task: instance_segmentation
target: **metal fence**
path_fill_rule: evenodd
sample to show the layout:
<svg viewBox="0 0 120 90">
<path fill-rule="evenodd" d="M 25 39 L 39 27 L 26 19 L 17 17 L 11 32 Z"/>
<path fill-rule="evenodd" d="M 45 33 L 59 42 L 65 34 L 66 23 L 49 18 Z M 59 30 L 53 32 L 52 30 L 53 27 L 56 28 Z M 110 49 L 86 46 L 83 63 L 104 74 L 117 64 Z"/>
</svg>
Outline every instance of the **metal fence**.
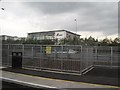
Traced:
<svg viewBox="0 0 120 90">
<path fill-rule="evenodd" d="M 41 70 L 45 69 L 46 70 L 54 70 L 64 72 L 72 72 L 81 74 L 83 72 L 90 69 L 93 65 L 94 60 L 93 55 L 93 48 L 91 47 L 85 47 L 78 45 L 52 45 L 48 46 L 42 45 L 15 45 L 11 44 L 13 45 L 2 45 L 2 64 L 5 65 L 11 66 L 12 58 L 12 52 L 22 52 L 23 54 L 23 61 L 22 66 L 25 68 L 29 68 Z"/>
<path fill-rule="evenodd" d="M 0 66 L 2 66 L 2 45 L 0 45 Z M 1 40 L 0 39 L 0 41 L 1 41 Z"/>
<path fill-rule="evenodd" d="M 81 74 L 81 73 L 85 71 L 86 72 L 90 70 L 92 66 L 98 65 L 100 66 L 117 67 L 119 66 L 119 61 L 118 59 L 120 55 L 120 51 L 119 51 L 118 47 L 105 47 L 101 46 L 95 47 L 84 46 L 76 45 L 49 45 L 49 46 L 44 45 L 40 45 L 20 44 L 20 45 L 18 44 L 14 45 L 16 44 L 7 45 L 3 44 L 5 45 L 2 45 L 2 64 L 4 65 L 11 66 L 12 58 L 12 52 L 22 52 L 23 54 L 23 60 L 22 65 L 24 68 L 28 68 L 40 70 L 53 70 L 62 72 L 77 73 Z"/>
<path fill-rule="evenodd" d="M 120 55 L 120 51 L 119 47 L 115 46 L 111 47 L 112 46 L 97 46 L 99 47 L 94 47 L 93 51 L 94 49 L 93 54 L 94 52 L 94 65 L 102 66 L 111 67 L 111 68 L 114 67 L 119 67 L 120 63 L 119 59 Z"/>
</svg>

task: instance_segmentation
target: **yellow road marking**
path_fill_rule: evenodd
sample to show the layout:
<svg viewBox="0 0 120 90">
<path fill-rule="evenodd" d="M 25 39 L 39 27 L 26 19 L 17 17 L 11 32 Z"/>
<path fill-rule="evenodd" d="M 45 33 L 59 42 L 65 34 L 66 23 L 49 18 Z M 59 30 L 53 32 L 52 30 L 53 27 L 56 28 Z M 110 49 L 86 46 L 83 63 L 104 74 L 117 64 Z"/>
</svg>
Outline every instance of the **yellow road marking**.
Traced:
<svg viewBox="0 0 120 90">
<path fill-rule="evenodd" d="M 20 75 L 30 77 L 34 77 L 39 79 L 50 80 L 60 81 L 61 83 L 61 81 L 65 82 L 76 83 L 89 85 L 96 86 L 101 86 L 103 89 L 103 87 L 110 88 L 120 88 L 119 86 L 115 86 L 107 85 L 95 84 L 83 82 L 77 82 L 65 80 L 56 79 L 48 78 L 41 77 L 30 75 L 18 73 L 10 72 L 11 73 Z M 5 70 L 5 72 L 6 72 L 6 71 Z"/>
</svg>

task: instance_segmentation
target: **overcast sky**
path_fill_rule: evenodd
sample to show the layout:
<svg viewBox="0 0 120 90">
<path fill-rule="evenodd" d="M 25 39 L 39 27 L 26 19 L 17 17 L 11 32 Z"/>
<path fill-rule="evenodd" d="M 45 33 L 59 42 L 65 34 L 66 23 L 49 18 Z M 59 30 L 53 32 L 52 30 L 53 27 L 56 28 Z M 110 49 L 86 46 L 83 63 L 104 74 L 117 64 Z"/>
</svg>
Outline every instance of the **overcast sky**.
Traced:
<svg viewBox="0 0 120 90">
<path fill-rule="evenodd" d="M 1 6 L 5 8 L 5 10 L 0 10 L 0 16 L 1 32 L 0 34 L 16 36 L 22 37 L 26 37 L 27 35 L 27 33 L 34 32 L 39 32 L 41 31 L 63 29 L 71 31 L 76 33 L 76 22 L 73 20 L 77 19 L 77 33 L 81 35 L 81 37 L 87 37 L 91 36 L 97 38 L 102 38 L 109 37 L 114 38 L 118 36 L 118 3 L 116 2 L 4 2 L 0 4 L 2 5 Z"/>
</svg>

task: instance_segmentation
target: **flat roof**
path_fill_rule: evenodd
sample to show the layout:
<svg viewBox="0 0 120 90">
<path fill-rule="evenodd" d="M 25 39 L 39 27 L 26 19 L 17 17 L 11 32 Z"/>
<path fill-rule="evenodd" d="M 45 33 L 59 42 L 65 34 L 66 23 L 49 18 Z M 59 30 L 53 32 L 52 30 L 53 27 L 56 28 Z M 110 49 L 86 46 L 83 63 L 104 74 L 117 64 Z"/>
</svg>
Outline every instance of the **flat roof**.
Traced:
<svg viewBox="0 0 120 90">
<path fill-rule="evenodd" d="M 82 36 L 80 35 L 67 30 L 51 30 L 53 31 L 48 31 L 36 32 L 29 33 L 27 34 L 32 34 L 41 33 L 54 32 L 65 31 L 69 33 L 74 34 L 78 36 Z"/>
<path fill-rule="evenodd" d="M 17 37 L 18 36 L 14 36 L 4 35 L 0 35 L 1 36 L 13 37 Z"/>
</svg>

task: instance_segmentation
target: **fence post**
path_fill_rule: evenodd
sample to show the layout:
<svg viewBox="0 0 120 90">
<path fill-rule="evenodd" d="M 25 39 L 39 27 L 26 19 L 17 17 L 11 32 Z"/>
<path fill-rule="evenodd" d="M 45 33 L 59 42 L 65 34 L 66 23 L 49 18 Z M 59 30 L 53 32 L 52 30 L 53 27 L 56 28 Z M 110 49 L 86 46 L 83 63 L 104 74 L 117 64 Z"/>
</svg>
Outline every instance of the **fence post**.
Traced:
<svg viewBox="0 0 120 90">
<path fill-rule="evenodd" d="M 33 68 L 35 68 L 35 63 L 33 59 L 34 59 L 33 56 L 33 45 L 32 48 L 32 58 Z"/>
<path fill-rule="evenodd" d="M 63 57 L 61 60 L 61 73 L 63 70 Z M 63 45 L 61 45 L 62 54 L 63 56 Z"/>
<path fill-rule="evenodd" d="M 82 53 L 83 47 L 81 45 L 81 54 L 80 65 L 80 74 L 82 74 L 82 63 L 83 55 L 82 57 L 83 51 Z"/>
<path fill-rule="evenodd" d="M 54 53 L 55 51 L 54 56 L 54 60 L 56 60 L 57 56 L 57 46 L 52 46 L 54 49 Z"/>
<path fill-rule="evenodd" d="M 23 58 L 22 64 L 24 67 L 24 43 L 22 46 L 22 60 Z"/>
<path fill-rule="evenodd" d="M 10 64 L 9 53 L 9 43 L 8 46 L 8 55 L 7 62 L 9 66 Z"/>
<path fill-rule="evenodd" d="M 113 47 L 111 47 L 111 67 L 112 69 L 113 59 Z"/>
<path fill-rule="evenodd" d="M 96 45 L 95 52 L 95 58 L 94 63 L 96 66 L 96 62 L 98 58 L 98 53 L 97 49 L 98 47 Z"/>
<path fill-rule="evenodd" d="M 87 53 L 87 57 L 86 55 L 87 61 L 86 59 L 87 64 L 86 62 L 86 67 L 85 68 L 89 67 L 88 66 L 89 61 L 88 60 L 89 56 L 88 58 L 89 54 L 88 56 L 89 47 L 87 45 L 87 51 L 86 49 Z"/>
<path fill-rule="evenodd" d="M 40 60 L 39 64 L 41 64 L 39 66 L 41 71 L 42 69 L 42 46 L 40 44 Z"/>
</svg>

